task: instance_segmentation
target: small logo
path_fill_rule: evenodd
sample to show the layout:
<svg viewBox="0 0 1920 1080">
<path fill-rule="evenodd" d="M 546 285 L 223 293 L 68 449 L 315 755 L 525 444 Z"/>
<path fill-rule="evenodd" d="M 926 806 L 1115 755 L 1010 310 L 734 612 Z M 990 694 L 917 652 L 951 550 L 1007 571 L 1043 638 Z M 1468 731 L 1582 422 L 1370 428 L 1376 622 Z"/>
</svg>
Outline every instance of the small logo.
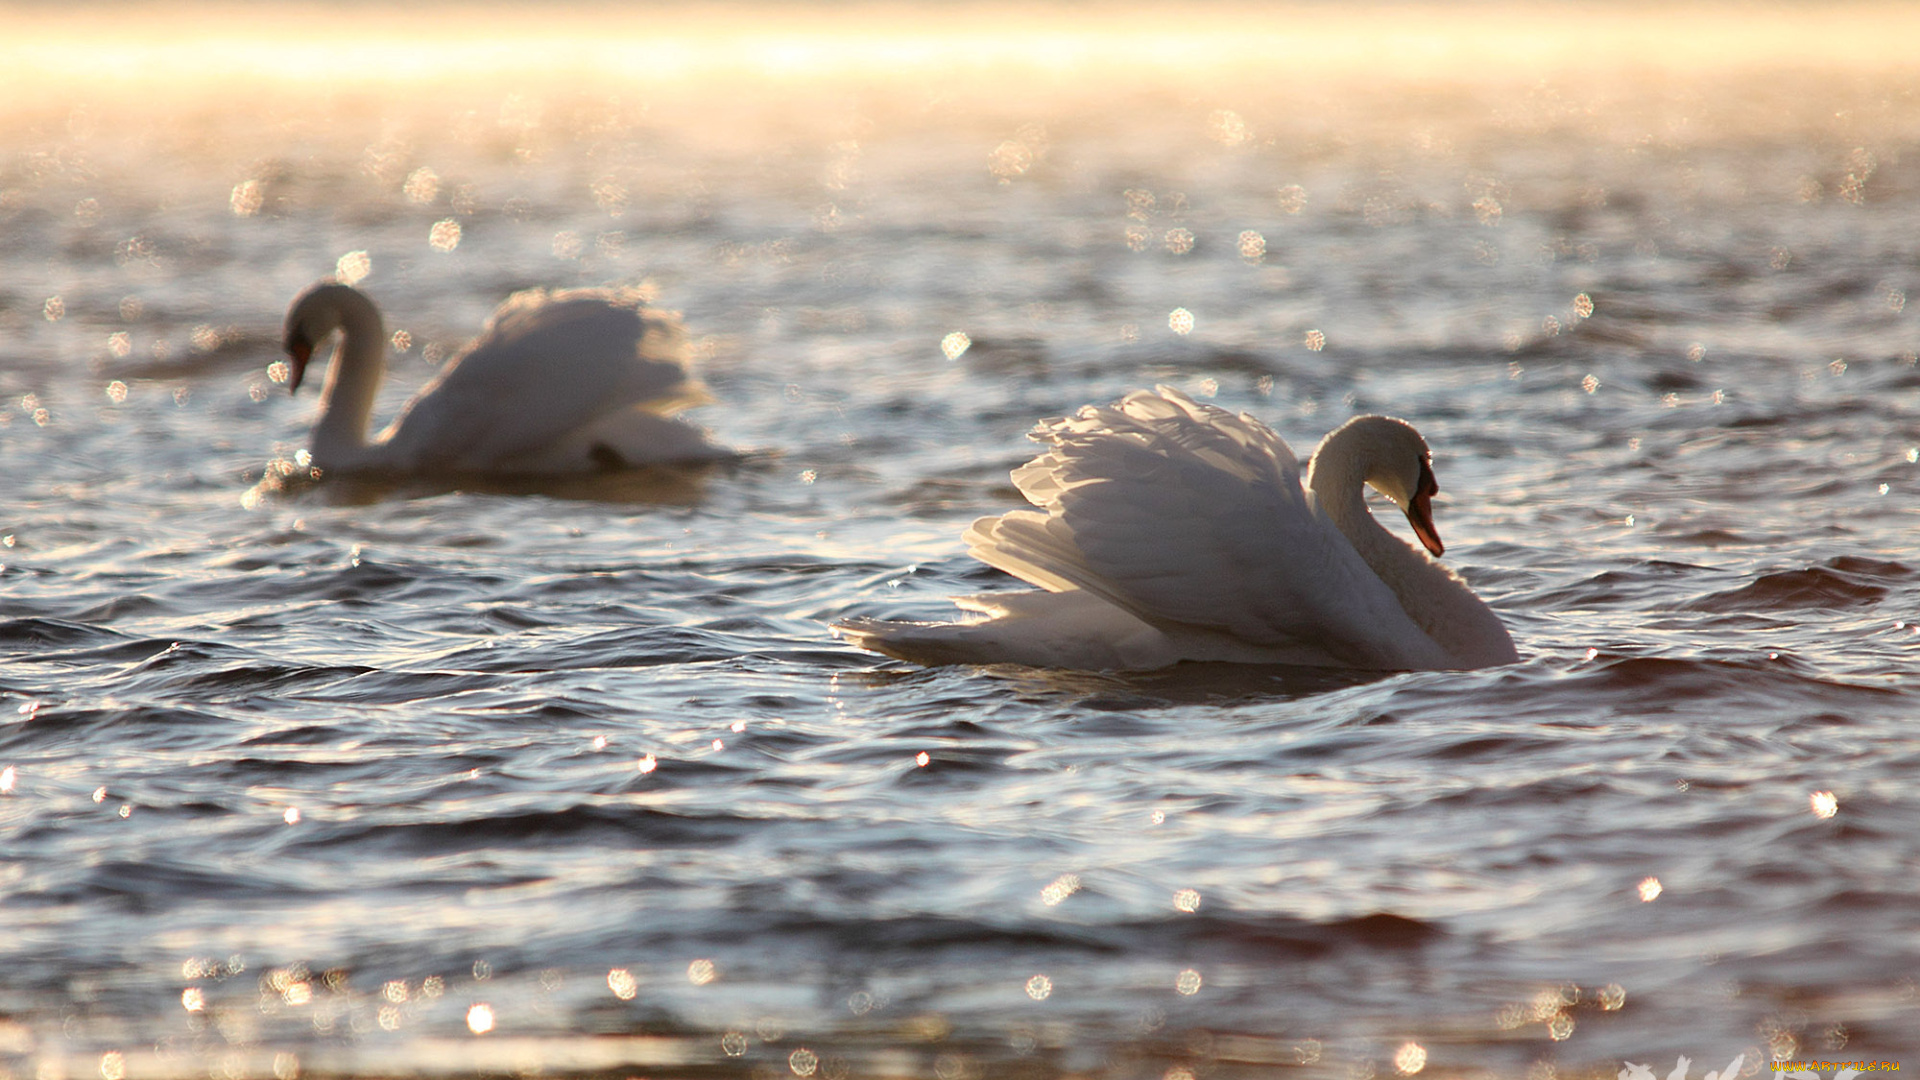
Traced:
<svg viewBox="0 0 1920 1080">
<path fill-rule="evenodd" d="M 1618 1073 L 1618 1080 L 1655 1080 L 1655 1075 L 1650 1066 L 1626 1062 L 1626 1067 Z M 1745 1057 L 1744 1053 L 1736 1056 L 1724 1070 L 1706 1073 L 1703 1080 L 1736 1080 Z M 1691 1059 L 1681 1056 L 1673 1070 L 1668 1074 L 1666 1080 L 1687 1080 Z"/>
</svg>

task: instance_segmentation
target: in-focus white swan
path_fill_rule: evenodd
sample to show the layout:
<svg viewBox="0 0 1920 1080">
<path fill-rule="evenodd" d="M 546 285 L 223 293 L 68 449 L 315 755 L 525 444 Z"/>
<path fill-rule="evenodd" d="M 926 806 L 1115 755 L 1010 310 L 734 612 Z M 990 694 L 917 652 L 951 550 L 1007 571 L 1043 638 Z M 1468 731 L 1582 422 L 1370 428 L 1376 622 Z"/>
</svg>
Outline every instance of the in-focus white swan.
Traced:
<svg viewBox="0 0 1920 1080">
<path fill-rule="evenodd" d="M 1161 387 L 1039 425 L 1032 437 L 1048 449 L 1011 475 L 1018 489 L 1040 509 L 976 520 L 964 535 L 972 556 L 1047 590 L 958 597 L 955 603 L 986 618 L 964 623 L 917 623 L 860 618 L 837 624 L 838 634 L 863 647 L 920 663 L 1007 663 L 1094 670 L 1147 670 L 1185 660 L 1278 663 L 1379 670 L 1472 669 L 1516 661 L 1516 648 L 1498 617 L 1454 573 L 1380 526 L 1367 508 L 1362 485 L 1375 487 L 1404 511 L 1421 543 L 1436 557 L 1444 550 L 1431 518 L 1430 500 L 1437 490 L 1426 442 L 1406 421 L 1380 416 L 1357 416 L 1324 438 L 1307 465 L 1306 480 L 1288 445 L 1266 425 Z"/>
<path fill-rule="evenodd" d="M 385 431 L 370 439 L 367 432 L 388 344 L 381 314 L 369 296 L 347 285 L 323 281 L 299 295 L 286 316 L 284 346 L 291 358 L 290 388 L 298 391 L 314 349 L 338 329 L 342 337 L 328 367 L 308 450 L 314 466 L 323 471 L 372 471 L 418 473 L 563 474 L 645 464 L 711 460 L 732 454 L 708 441 L 703 431 L 672 416 L 681 409 L 708 399 L 685 367 L 685 333 L 675 315 L 644 308 L 635 295 L 614 290 L 526 291 L 511 296 L 492 314 L 481 333 L 412 398 Z"/>
</svg>

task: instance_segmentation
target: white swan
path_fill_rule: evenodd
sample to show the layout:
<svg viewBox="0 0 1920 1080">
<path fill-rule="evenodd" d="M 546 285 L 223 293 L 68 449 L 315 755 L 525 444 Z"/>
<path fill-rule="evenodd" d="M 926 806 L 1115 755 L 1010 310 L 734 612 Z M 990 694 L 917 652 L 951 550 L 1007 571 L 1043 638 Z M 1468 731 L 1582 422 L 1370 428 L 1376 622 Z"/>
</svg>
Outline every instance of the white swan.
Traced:
<svg viewBox="0 0 1920 1080">
<path fill-rule="evenodd" d="M 1011 475 L 1018 489 L 1044 512 L 1018 511 L 975 521 L 964 535 L 973 556 L 1047 590 L 958 597 L 957 605 L 987 618 L 965 623 L 918 623 L 858 618 L 837 624 L 838 634 L 864 648 L 920 663 L 1010 663 L 1078 669 L 1147 670 L 1186 660 L 1280 663 L 1379 670 L 1472 669 L 1516 661 L 1518 652 L 1499 618 L 1453 573 L 1383 528 L 1368 511 L 1362 485 L 1371 485 L 1404 510 L 1422 544 L 1437 557 L 1443 549 L 1429 512 L 1436 485 L 1425 440 L 1405 421 L 1376 415 L 1354 418 L 1324 438 L 1308 464 L 1304 486 L 1298 461 L 1282 439 L 1258 420 L 1195 402 L 1174 389 L 1162 387 L 1039 425 L 1032 437 L 1048 449 Z"/>
<path fill-rule="evenodd" d="M 388 344 L 380 312 L 369 296 L 347 285 L 323 281 L 299 295 L 286 316 L 284 346 L 291 359 L 290 388 L 298 391 L 314 349 L 338 329 L 343 338 L 331 358 L 308 451 L 319 470 L 433 473 L 564 474 L 631 465 L 717 459 L 731 453 L 708 442 L 703 431 L 671 416 L 680 409 L 707 399 L 684 365 L 685 333 L 675 316 L 645 308 L 631 295 L 613 290 L 527 291 L 513 295 L 492 314 L 481 333 L 408 402 L 390 426 L 370 441 L 367 431 Z"/>
</svg>

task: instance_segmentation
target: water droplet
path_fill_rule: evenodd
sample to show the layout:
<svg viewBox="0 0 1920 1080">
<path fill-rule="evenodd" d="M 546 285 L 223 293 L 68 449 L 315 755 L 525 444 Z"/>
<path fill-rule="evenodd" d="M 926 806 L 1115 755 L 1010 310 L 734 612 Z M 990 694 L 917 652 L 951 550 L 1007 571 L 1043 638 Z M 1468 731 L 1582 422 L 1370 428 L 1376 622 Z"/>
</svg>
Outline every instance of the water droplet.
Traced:
<svg viewBox="0 0 1920 1080">
<path fill-rule="evenodd" d="M 1041 890 L 1041 899 L 1046 906 L 1057 906 L 1082 887 L 1082 883 L 1078 874 L 1061 874 Z"/>
<path fill-rule="evenodd" d="M 991 174 L 1004 183 L 1024 174 L 1034 165 L 1035 157 L 1032 149 L 1022 141 L 1008 140 L 1000 143 L 989 154 L 988 167 Z"/>
<path fill-rule="evenodd" d="M 355 285 L 370 275 L 372 267 L 369 253 L 364 250 L 355 250 L 340 256 L 336 263 L 335 276 L 338 282 L 348 285 Z"/>
<path fill-rule="evenodd" d="M 623 1001 L 632 1001 L 637 995 L 637 980 L 629 970 L 624 968 L 615 968 L 610 970 L 607 976 L 607 985 L 614 996 Z"/>
<path fill-rule="evenodd" d="M 441 184 L 438 174 L 430 167 L 422 166 L 411 173 L 407 178 L 402 189 L 404 194 L 409 201 L 423 205 L 432 203 L 438 195 Z"/>
<path fill-rule="evenodd" d="M 451 252 L 459 246 L 462 236 L 462 228 L 458 221 L 448 218 L 437 222 L 430 228 L 429 243 L 434 250 L 441 252 Z"/>
<path fill-rule="evenodd" d="M 1815 791 L 1809 797 L 1810 808 L 1815 817 L 1823 820 L 1833 818 L 1837 812 L 1838 806 L 1837 798 L 1832 791 Z"/>
<path fill-rule="evenodd" d="M 1240 145 L 1252 139 L 1252 133 L 1242 116 L 1234 110 L 1214 110 L 1209 116 L 1207 125 L 1209 136 L 1223 145 L 1231 147 Z"/>
<path fill-rule="evenodd" d="M 229 204 L 231 213 L 238 217 L 249 217 L 257 215 L 264 206 L 264 187 L 258 179 L 248 179 L 236 185 L 231 191 Z"/>
</svg>

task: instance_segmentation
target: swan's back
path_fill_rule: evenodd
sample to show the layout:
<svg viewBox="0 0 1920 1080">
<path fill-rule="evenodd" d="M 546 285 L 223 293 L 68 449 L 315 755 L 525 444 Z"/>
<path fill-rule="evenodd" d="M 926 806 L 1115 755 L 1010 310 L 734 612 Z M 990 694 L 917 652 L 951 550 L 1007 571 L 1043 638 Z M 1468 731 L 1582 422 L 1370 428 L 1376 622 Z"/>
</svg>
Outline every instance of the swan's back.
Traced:
<svg viewBox="0 0 1920 1080">
<path fill-rule="evenodd" d="M 488 469 L 550 452 L 576 435 L 624 412 L 640 409 L 655 418 L 706 400 L 705 390 L 686 371 L 686 334 L 675 316 L 645 308 L 636 294 L 612 290 L 584 289 L 555 292 L 534 289 L 513 295 L 494 312 L 480 335 L 427 385 L 391 427 L 388 438 L 397 457 L 420 466 L 453 469 Z"/>
</svg>

